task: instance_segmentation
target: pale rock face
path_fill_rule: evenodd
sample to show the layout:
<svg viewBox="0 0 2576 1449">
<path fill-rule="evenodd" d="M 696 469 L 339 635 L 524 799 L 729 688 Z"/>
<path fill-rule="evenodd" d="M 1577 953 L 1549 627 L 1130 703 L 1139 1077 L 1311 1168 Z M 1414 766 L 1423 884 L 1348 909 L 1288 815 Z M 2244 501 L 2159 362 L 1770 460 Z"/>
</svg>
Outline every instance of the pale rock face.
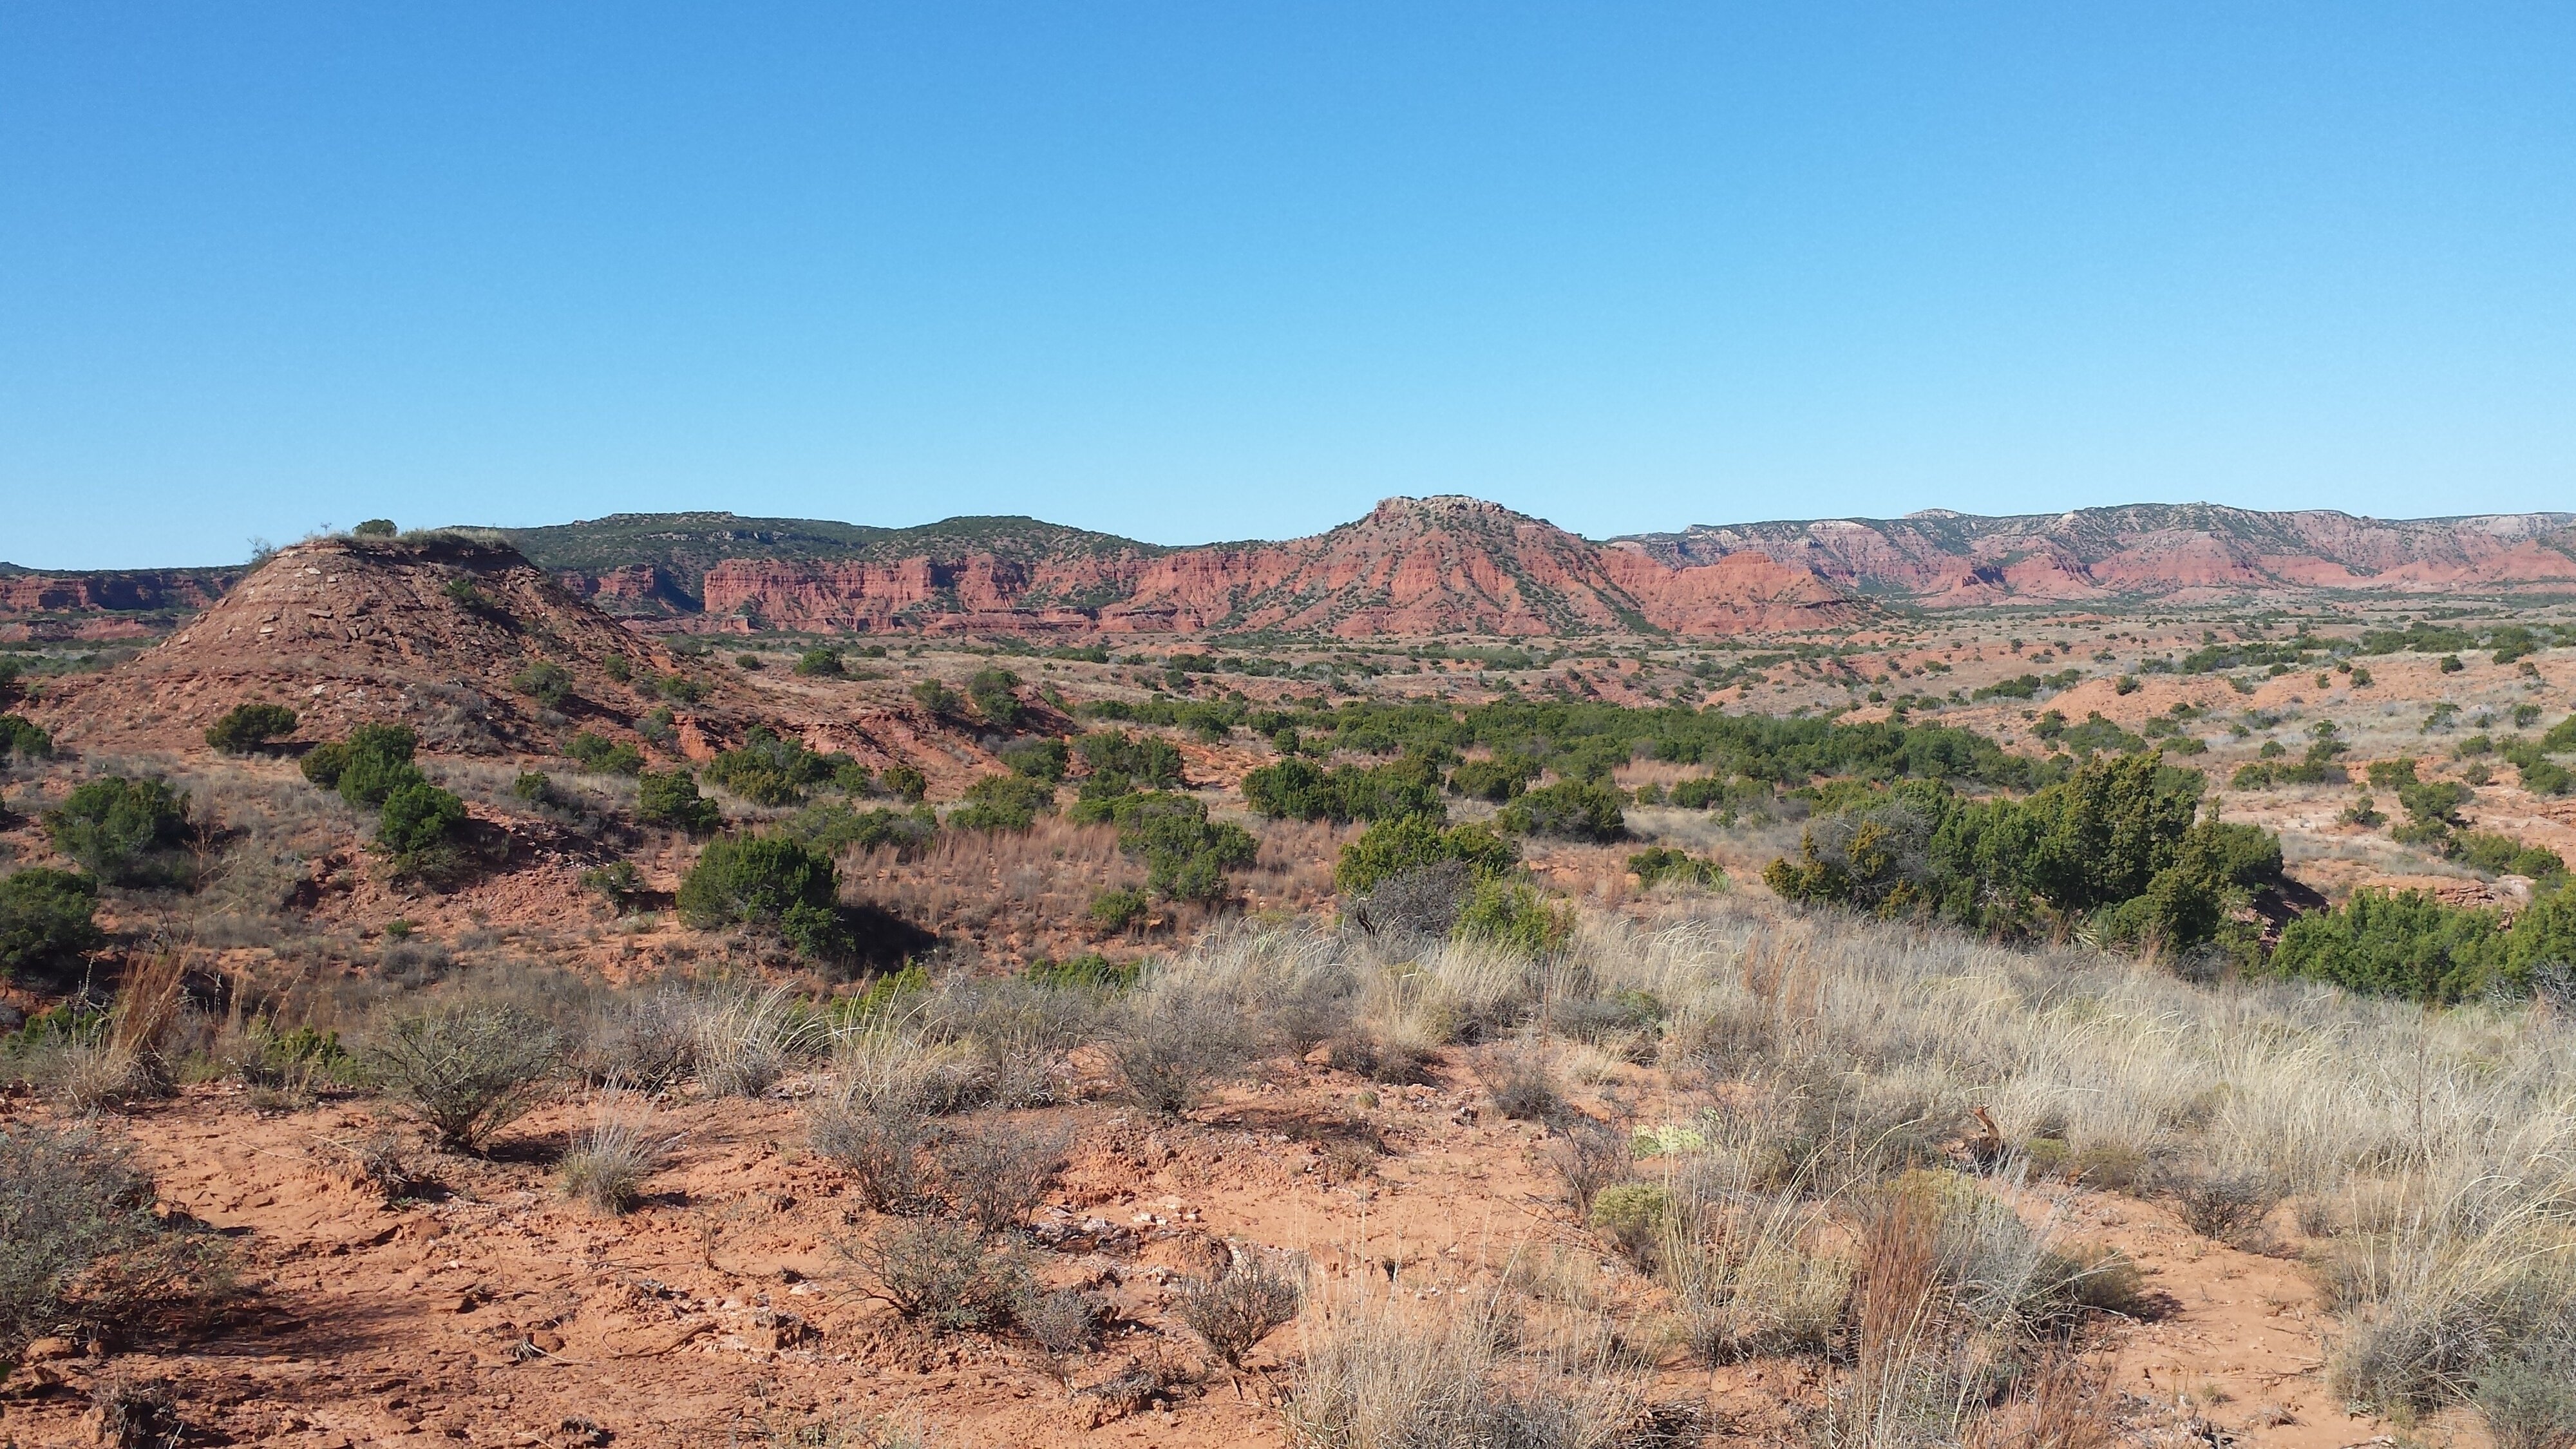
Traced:
<svg viewBox="0 0 2576 1449">
<path fill-rule="evenodd" d="M 1927 509 L 1896 520 L 1847 519 L 1699 527 L 1623 540 L 1663 563 L 1685 569 L 1751 553 L 1805 568 L 1835 587 L 1935 606 L 1986 604 L 2008 599 L 2085 601 L 2131 597 L 2199 599 L 2284 587 L 2422 592 L 2563 588 L 2576 578 L 2576 514 L 2551 513 L 2398 521 L 2368 519 L 2326 510 L 2274 513 L 2194 504 L 2087 509 L 2057 515 L 1978 517 Z"/>
</svg>

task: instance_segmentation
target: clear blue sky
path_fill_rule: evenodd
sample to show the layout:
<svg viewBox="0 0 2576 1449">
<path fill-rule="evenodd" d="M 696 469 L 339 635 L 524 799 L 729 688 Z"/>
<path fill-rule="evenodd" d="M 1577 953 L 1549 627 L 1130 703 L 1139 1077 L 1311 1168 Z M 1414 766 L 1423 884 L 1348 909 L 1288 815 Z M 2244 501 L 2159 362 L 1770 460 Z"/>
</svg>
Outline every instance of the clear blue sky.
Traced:
<svg viewBox="0 0 2576 1449">
<path fill-rule="evenodd" d="M 2576 506 L 2576 7 L 2447 5 L 1251 5 L 110 4 L 15 0 L 0 6 L 0 559 L 52 567 L 225 562 L 328 521 L 545 523 L 618 511 L 707 507 L 883 523 L 1016 511 L 1168 542 L 1308 533 L 1394 493 L 1475 492 L 1596 536 L 1703 521 L 2195 499 L 2408 515 Z"/>
</svg>

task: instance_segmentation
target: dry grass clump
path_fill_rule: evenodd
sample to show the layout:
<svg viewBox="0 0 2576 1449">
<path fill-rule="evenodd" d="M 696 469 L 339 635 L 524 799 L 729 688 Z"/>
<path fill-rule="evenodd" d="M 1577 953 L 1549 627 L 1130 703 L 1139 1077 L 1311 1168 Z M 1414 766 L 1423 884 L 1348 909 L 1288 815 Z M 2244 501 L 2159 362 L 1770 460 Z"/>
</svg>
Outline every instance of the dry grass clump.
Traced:
<svg viewBox="0 0 2576 1449">
<path fill-rule="evenodd" d="M 564 1194 L 609 1214 L 623 1214 L 641 1202 L 644 1182 L 666 1164 L 676 1139 L 656 1132 L 650 1107 L 625 1088 L 612 1084 L 597 1100 L 591 1125 L 575 1132 L 558 1170 Z"/>
<path fill-rule="evenodd" d="M 1649 1442 L 1641 1381 L 1599 1336 L 1565 1345 L 1527 1334 L 1515 1303 L 1502 1292 L 1445 1296 L 1421 1312 L 1392 1297 L 1351 1296 L 1325 1306 L 1304 1335 L 1304 1368 L 1284 1407 L 1291 1440 L 1310 1449 L 1438 1449 L 1469 1444 L 1508 1449 L 1607 1449 Z"/>
<path fill-rule="evenodd" d="M 708 1001 L 697 1014 L 693 1054 L 698 1083 L 711 1096 L 763 1096 L 807 1057 L 816 1053 L 824 1039 L 820 1028 L 784 986 L 758 992 L 743 986 Z"/>
</svg>

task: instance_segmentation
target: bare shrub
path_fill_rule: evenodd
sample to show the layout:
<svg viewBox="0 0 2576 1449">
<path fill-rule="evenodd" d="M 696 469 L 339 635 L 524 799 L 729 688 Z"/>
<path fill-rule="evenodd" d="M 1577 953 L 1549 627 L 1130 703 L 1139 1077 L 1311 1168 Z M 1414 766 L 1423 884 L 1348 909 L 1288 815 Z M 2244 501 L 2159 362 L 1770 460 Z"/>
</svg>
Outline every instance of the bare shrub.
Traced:
<svg viewBox="0 0 2576 1449">
<path fill-rule="evenodd" d="M 600 1211 L 621 1215 L 641 1200 L 643 1182 L 666 1164 L 674 1139 L 656 1133 L 649 1107 L 622 1088 L 613 1085 L 600 1096 L 591 1126 L 576 1132 L 558 1169 L 565 1196 L 586 1202 Z"/>
<path fill-rule="evenodd" d="M 942 1188 L 953 1209 L 985 1234 L 995 1234 L 1019 1227 L 1042 1197 L 1046 1185 L 1061 1165 L 1072 1138 L 1065 1130 L 1042 1132 L 1000 1121 L 955 1129 L 935 1152 Z"/>
<path fill-rule="evenodd" d="M 1630 1134 L 1614 1126 L 1579 1117 L 1569 1120 L 1548 1147 L 1545 1162 L 1558 1177 L 1577 1214 L 1588 1218 L 1594 1202 L 1601 1190 L 1629 1179 L 1634 1173 L 1635 1146 Z"/>
<path fill-rule="evenodd" d="M 1383 1043 L 1367 1035 L 1353 1033 L 1331 1039 L 1325 1064 L 1336 1070 L 1345 1071 L 1383 1085 L 1428 1084 L 1432 1079 L 1430 1067 L 1435 1057 L 1429 1048 L 1410 1042 Z"/>
<path fill-rule="evenodd" d="M 363 1068 L 372 1079 L 434 1133 L 439 1146 L 472 1150 L 531 1107 L 554 1072 L 560 1056 L 561 1040 L 550 1024 L 515 1006 L 465 1003 L 444 1005 L 396 1016 L 383 1025 L 360 1054 Z"/>
<path fill-rule="evenodd" d="M 2190 1228 L 2205 1237 L 2237 1245 L 2277 1207 L 2285 1193 L 2269 1173 L 2258 1170 L 2224 1170 L 2196 1164 L 2176 1164 L 2165 1167 L 2158 1175 L 2159 1185 L 2174 1198 L 2179 1215 Z"/>
<path fill-rule="evenodd" d="M 408 1147 L 397 1133 L 387 1131 L 378 1133 L 351 1150 L 351 1164 L 362 1181 L 378 1190 L 389 1204 L 412 1194 L 421 1181 L 420 1175 L 411 1162 Z"/>
<path fill-rule="evenodd" d="M 1237 1257 L 1226 1270 L 1209 1281 L 1186 1284 L 1175 1302 L 1176 1315 L 1230 1368 L 1241 1369 L 1243 1356 L 1275 1329 L 1295 1319 L 1302 1297 L 1298 1282 L 1255 1253 Z"/>
<path fill-rule="evenodd" d="M 1021 1326 L 1038 1345 L 1052 1354 L 1067 1355 L 1089 1351 L 1095 1342 L 1100 1303 L 1089 1294 L 1068 1287 L 1036 1296 L 1022 1316 Z"/>
<path fill-rule="evenodd" d="M 611 997 L 592 1025 L 582 1067 L 593 1081 L 615 1081 L 646 1094 L 664 1093 L 685 1081 L 697 1070 L 703 1002 L 683 991 L 665 988 L 646 994 Z"/>
<path fill-rule="evenodd" d="M 1422 941 L 1446 939 L 1457 924 L 1474 879 L 1468 866 L 1462 862 L 1444 861 L 1387 878 L 1348 905 L 1349 916 L 1364 932 L 1399 950 Z"/>
<path fill-rule="evenodd" d="M 1477 1056 L 1474 1068 L 1496 1110 L 1513 1120 L 1548 1121 L 1562 1114 L 1566 1107 L 1554 1077 L 1541 1054 L 1525 1045 L 1490 1049 Z"/>
<path fill-rule="evenodd" d="M 104 1449 L 168 1449 L 183 1442 L 188 1429 L 177 1412 L 177 1397 L 168 1381 L 115 1375 L 100 1379 L 92 1388 L 88 1422 L 95 1441 Z"/>
<path fill-rule="evenodd" d="M 808 1142 L 816 1152 L 846 1169 L 863 1203 L 873 1211 L 895 1213 L 919 1212 L 930 1203 L 923 1157 L 935 1134 L 927 1117 L 905 1097 L 876 1097 L 846 1090 L 838 1096 L 818 1100 L 807 1113 Z"/>
<path fill-rule="evenodd" d="M 933 1219 L 907 1219 L 885 1225 L 870 1236 L 838 1244 L 843 1253 L 876 1281 L 878 1295 L 905 1316 L 941 1332 L 995 1331 L 1010 1326 L 1033 1295 L 1032 1278 L 1020 1250 L 993 1241 L 963 1225 Z"/>
<path fill-rule="evenodd" d="M 1249 1053 L 1240 1016 L 1226 1005 L 1184 989 L 1140 993 L 1108 1045 L 1126 1096 L 1138 1105 L 1164 1116 L 1178 1116 L 1199 1104 L 1214 1086 L 1243 1070 Z"/>
</svg>

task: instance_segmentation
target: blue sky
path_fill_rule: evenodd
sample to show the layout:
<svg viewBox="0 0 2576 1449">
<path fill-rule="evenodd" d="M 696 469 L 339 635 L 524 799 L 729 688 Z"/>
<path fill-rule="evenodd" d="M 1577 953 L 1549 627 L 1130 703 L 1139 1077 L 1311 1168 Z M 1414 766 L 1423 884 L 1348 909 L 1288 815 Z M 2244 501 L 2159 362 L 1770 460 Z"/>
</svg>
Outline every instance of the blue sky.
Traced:
<svg viewBox="0 0 2576 1449">
<path fill-rule="evenodd" d="M 1697 522 L 2192 499 L 2399 515 L 2576 507 L 2576 17 L 2570 6 L 1418 5 L 127 5 L 20 0 L 0 7 L 0 560 L 56 567 L 224 562 L 327 521 L 544 523 L 617 511 L 706 508 L 902 525 L 958 513 L 1027 513 L 1170 543 L 1313 532 L 1395 493 L 1475 492 L 1596 536 Z"/>
</svg>

